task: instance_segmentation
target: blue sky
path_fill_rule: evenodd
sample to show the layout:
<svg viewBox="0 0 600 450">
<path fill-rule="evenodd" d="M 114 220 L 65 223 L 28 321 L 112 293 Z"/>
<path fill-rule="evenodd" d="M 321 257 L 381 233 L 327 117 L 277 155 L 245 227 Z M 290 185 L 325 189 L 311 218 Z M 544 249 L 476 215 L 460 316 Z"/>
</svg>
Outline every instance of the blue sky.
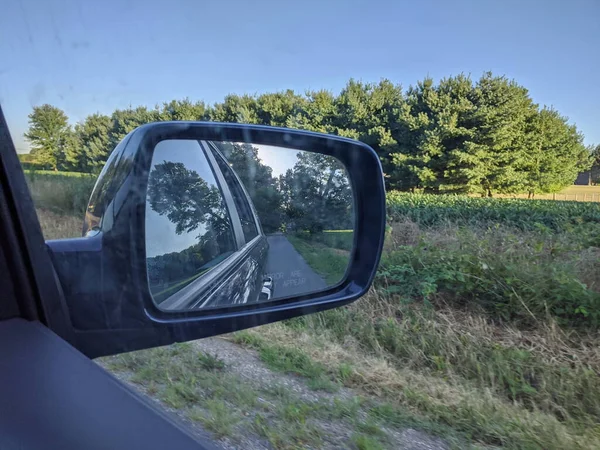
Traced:
<svg viewBox="0 0 600 450">
<path fill-rule="evenodd" d="M 28 150 L 21 135 L 27 129 L 27 116 L 34 105 L 49 103 L 64 109 L 73 124 L 93 112 L 107 113 L 132 105 L 153 105 L 173 99 L 220 101 L 227 93 L 259 93 L 291 88 L 297 91 L 325 88 L 337 93 L 350 77 L 374 82 L 384 77 L 407 87 L 428 74 L 436 79 L 463 72 L 478 78 L 486 69 L 513 78 L 528 88 L 535 102 L 554 106 L 580 128 L 589 144 L 600 141 L 600 0 L 559 0 L 357 1 L 347 0 L 296 1 L 112 0 L 87 1 L 65 0 L 4 0 L 0 17 L 0 99 L 19 151 Z"/>
</svg>

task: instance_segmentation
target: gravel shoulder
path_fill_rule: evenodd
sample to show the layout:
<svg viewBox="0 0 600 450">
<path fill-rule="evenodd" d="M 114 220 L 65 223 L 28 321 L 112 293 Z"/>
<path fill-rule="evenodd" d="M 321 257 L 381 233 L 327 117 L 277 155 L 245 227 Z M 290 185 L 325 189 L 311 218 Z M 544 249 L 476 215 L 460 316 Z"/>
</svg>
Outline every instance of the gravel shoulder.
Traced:
<svg viewBox="0 0 600 450">
<path fill-rule="evenodd" d="M 161 348 L 104 358 L 96 361 L 122 381 L 185 424 L 202 442 L 211 441 L 217 449 L 247 449 L 251 450 L 304 448 L 333 449 L 386 449 L 435 450 L 445 449 L 449 446 L 441 439 L 411 428 L 398 428 L 375 422 L 364 407 L 364 399 L 351 389 L 339 386 L 333 391 L 320 389 L 310 385 L 304 377 L 272 370 L 262 361 L 257 351 L 217 337 Z"/>
</svg>

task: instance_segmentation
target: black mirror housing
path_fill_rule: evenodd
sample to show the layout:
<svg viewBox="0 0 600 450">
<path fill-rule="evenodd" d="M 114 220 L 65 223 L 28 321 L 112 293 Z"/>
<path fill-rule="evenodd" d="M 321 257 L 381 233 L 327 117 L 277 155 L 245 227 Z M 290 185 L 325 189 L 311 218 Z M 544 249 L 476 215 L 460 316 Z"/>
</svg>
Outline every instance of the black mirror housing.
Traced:
<svg viewBox="0 0 600 450">
<path fill-rule="evenodd" d="M 385 231 L 385 195 L 382 171 L 378 156 L 370 147 L 360 142 L 336 136 L 274 127 L 204 122 L 159 122 L 141 126 L 128 134 L 112 153 L 100 175 L 91 196 L 84 221 L 83 238 L 47 241 L 73 328 L 73 344 L 90 357 L 94 357 L 211 336 L 243 329 L 345 305 L 365 294 L 371 285 L 380 257 Z M 242 142 L 290 148 L 306 148 L 313 152 L 335 157 L 344 165 L 352 186 L 355 213 L 354 244 L 345 275 L 339 283 L 322 291 L 228 308 L 182 311 L 166 311 L 157 307 L 149 289 L 146 260 L 145 223 L 146 194 L 153 152 L 157 143 L 168 139 L 183 139 Z"/>
</svg>

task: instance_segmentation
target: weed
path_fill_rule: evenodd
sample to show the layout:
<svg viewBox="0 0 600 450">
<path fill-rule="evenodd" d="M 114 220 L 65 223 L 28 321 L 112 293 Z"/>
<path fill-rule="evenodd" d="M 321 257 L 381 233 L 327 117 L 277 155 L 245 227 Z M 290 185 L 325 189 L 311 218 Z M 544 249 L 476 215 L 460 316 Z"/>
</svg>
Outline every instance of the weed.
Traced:
<svg viewBox="0 0 600 450">
<path fill-rule="evenodd" d="M 384 448 L 382 444 L 379 441 L 372 437 L 364 434 L 356 433 L 351 437 L 351 441 L 357 450 L 383 450 Z"/>
<path fill-rule="evenodd" d="M 360 432 L 372 436 L 381 438 L 386 436 L 385 432 L 381 428 L 378 424 L 371 420 L 364 422 L 360 422 L 356 424 L 356 429 Z"/>
<path fill-rule="evenodd" d="M 211 371 L 218 370 L 222 370 L 225 368 L 225 364 L 223 360 L 219 358 L 216 354 L 214 355 L 204 352 L 200 352 L 198 355 L 199 364 L 203 369 Z"/>
<path fill-rule="evenodd" d="M 257 414 L 254 418 L 253 425 L 254 430 L 261 436 L 267 439 L 273 447 L 283 450 L 293 450 L 307 447 L 312 448 L 319 447 L 322 441 L 324 435 L 323 431 L 314 425 L 309 423 L 300 423 L 293 421 L 275 422 L 270 421 L 261 414 Z"/>
<path fill-rule="evenodd" d="M 230 436 L 234 434 L 233 429 L 243 418 L 237 413 L 235 408 L 218 399 L 209 399 L 202 404 L 206 411 L 195 410 L 187 415 L 192 420 L 200 422 L 210 431 L 212 431 L 217 437 Z"/>
<path fill-rule="evenodd" d="M 325 375 L 325 370 L 323 366 L 314 362 L 304 353 L 299 349 L 274 345 L 262 345 L 259 349 L 259 353 L 261 360 L 267 364 L 271 369 L 288 373 L 292 373 L 314 379 L 320 378 Z"/>
<path fill-rule="evenodd" d="M 193 384 L 191 384 L 180 382 L 176 382 L 168 386 L 164 392 L 166 403 L 172 402 L 172 407 L 180 408 L 184 405 L 190 406 L 198 402 L 200 399 L 199 393 Z"/>
</svg>

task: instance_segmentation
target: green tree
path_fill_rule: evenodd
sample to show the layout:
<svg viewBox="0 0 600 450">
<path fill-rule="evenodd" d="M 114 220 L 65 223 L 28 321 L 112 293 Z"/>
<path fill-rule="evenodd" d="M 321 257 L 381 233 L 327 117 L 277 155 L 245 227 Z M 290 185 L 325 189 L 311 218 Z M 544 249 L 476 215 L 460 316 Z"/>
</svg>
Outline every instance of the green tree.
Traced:
<svg viewBox="0 0 600 450">
<path fill-rule="evenodd" d="M 353 201 L 352 192 L 347 175 L 343 166 L 336 158 L 326 155 L 316 153 L 300 151 L 297 155 L 298 160 L 292 168 L 279 178 L 279 184 L 282 195 L 283 206 L 287 222 L 286 226 L 315 233 L 327 229 L 344 229 L 353 228 Z"/>
<path fill-rule="evenodd" d="M 72 158 L 77 161 L 77 165 L 82 168 L 82 171 L 97 173 L 102 169 L 114 147 L 111 138 L 111 133 L 113 126 L 113 122 L 111 118 L 97 113 L 89 116 L 81 123 L 75 126 L 75 131 L 79 141 L 79 147 L 78 158 Z"/>
<path fill-rule="evenodd" d="M 282 221 L 282 212 L 281 207 L 282 199 L 271 168 L 262 163 L 258 156 L 258 149 L 250 144 L 226 142 L 214 142 L 221 151 L 244 186 L 253 203 L 264 231 L 268 233 L 280 230 Z"/>
<path fill-rule="evenodd" d="M 211 186 L 195 171 L 187 169 L 183 163 L 165 161 L 155 165 L 149 176 L 147 197 L 150 207 L 160 215 L 165 215 L 176 227 L 176 234 L 193 231 L 202 226 L 209 227 L 216 236 L 220 236 L 232 231 L 228 214 L 218 186 Z"/>
<path fill-rule="evenodd" d="M 588 150 L 591 156 L 593 166 L 600 167 L 600 144 L 599 144 L 595 146 L 589 146 Z"/>
<path fill-rule="evenodd" d="M 528 142 L 527 163 L 523 168 L 526 180 L 526 190 L 530 197 L 534 197 L 536 193 L 550 193 L 557 192 L 572 184 L 579 173 L 588 169 L 591 165 L 590 156 L 583 144 L 583 138 L 574 125 L 569 125 L 567 119 L 553 109 L 544 108 L 532 118 L 528 132 Z"/>
<path fill-rule="evenodd" d="M 334 95 L 330 91 L 321 90 L 319 91 L 308 91 L 303 99 L 300 103 L 300 107 L 294 110 L 287 118 L 285 122 L 285 127 L 326 133 L 334 133 L 335 129 L 333 125 L 333 121 L 337 115 Z"/>
<path fill-rule="evenodd" d="M 387 79 L 383 79 L 378 83 L 366 83 L 350 80 L 335 101 L 336 111 L 332 121 L 333 125 L 331 132 L 347 137 L 358 139 L 373 147 L 381 157 L 388 184 L 392 184 L 396 177 L 394 173 L 395 166 L 390 155 L 398 152 L 401 127 L 399 119 L 405 101 L 401 85 L 395 85 Z"/>
<path fill-rule="evenodd" d="M 45 103 L 44 105 L 34 107 L 32 112 L 29 116 L 29 130 L 23 135 L 30 143 L 32 148 L 31 153 L 39 163 L 50 169 L 55 170 L 61 169 L 65 159 L 65 152 L 67 147 L 73 144 L 72 135 L 72 131 L 68 123 L 68 119 L 65 113 L 60 109 Z"/>
<path fill-rule="evenodd" d="M 115 148 L 122 139 L 130 132 L 139 126 L 148 123 L 158 121 L 160 116 L 160 112 L 158 109 L 150 110 L 145 107 L 141 106 L 134 109 L 130 108 L 122 110 L 116 110 L 111 116 L 112 123 L 111 138 L 111 148 Z"/>
<path fill-rule="evenodd" d="M 588 148 L 590 155 L 591 160 L 590 175 L 590 182 L 596 184 L 600 184 L 600 144 L 595 146 L 591 146 Z"/>
<path fill-rule="evenodd" d="M 286 90 L 288 91 L 260 95 L 257 99 L 256 103 L 257 117 L 257 123 L 262 124 L 276 126 L 286 126 L 288 118 L 302 111 L 306 103 L 306 99 L 299 95 L 295 94 L 293 90 Z"/>
<path fill-rule="evenodd" d="M 528 147 L 527 130 L 530 122 L 537 111 L 537 107 L 530 98 L 527 89 L 504 77 L 497 77 L 488 72 L 481 77 L 469 95 L 469 99 L 473 105 L 465 119 L 465 126 L 471 130 L 470 136 L 461 147 L 453 151 L 448 163 L 448 180 L 450 184 L 464 186 L 465 191 L 490 196 L 494 193 L 512 193 L 525 192 L 527 181 L 525 171 L 528 161 Z"/>
<path fill-rule="evenodd" d="M 256 124 L 260 123 L 257 111 L 257 105 L 256 98 L 252 96 L 246 95 L 240 96 L 231 94 L 226 96 L 223 103 L 217 103 L 209 113 L 210 120 L 215 121 L 222 122 L 245 123 Z"/>
<path fill-rule="evenodd" d="M 408 89 L 404 103 L 399 106 L 399 115 L 396 123 L 393 127 L 395 140 L 398 144 L 386 152 L 388 183 L 393 188 L 404 190 L 424 189 L 425 191 L 438 192 L 442 189 L 447 190 L 463 190 L 464 182 L 455 187 L 455 181 L 449 178 L 448 167 L 454 152 L 462 150 L 467 139 L 472 136 L 472 128 L 466 119 L 475 106 L 469 98 L 473 89 L 472 81 L 465 74 L 444 79 L 436 86 L 431 78 L 426 78 Z"/>
<path fill-rule="evenodd" d="M 181 100 L 173 100 L 168 103 L 164 103 L 157 119 L 161 121 L 197 121 L 206 120 L 208 117 L 208 111 L 204 102 L 201 101 L 193 103 L 188 98 Z"/>
<path fill-rule="evenodd" d="M 38 106 L 30 116 L 30 130 L 26 135 L 34 148 L 32 154 L 46 167 L 98 172 L 117 143 L 136 127 L 146 123 L 161 120 L 206 120 L 273 125 L 334 134 L 360 140 L 372 146 L 381 158 L 388 189 L 475 193 L 491 196 L 495 193 L 552 192 L 569 183 L 575 171 L 582 170 L 588 162 L 577 129 L 555 111 L 537 108 L 525 88 L 505 77 L 486 73 L 476 82 L 462 74 L 436 82 L 428 77 L 406 90 L 385 78 L 374 84 L 350 79 L 338 95 L 322 90 L 298 94 L 291 90 L 257 95 L 229 95 L 211 107 L 200 101 L 174 100 L 152 109 L 141 107 L 116 110 L 110 117 L 97 114 L 90 116 L 75 127 L 73 134 L 63 112 L 49 105 Z M 294 171 L 276 180 L 251 147 L 231 147 L 229 156 L 252 198 L 266 229 L 272 231 L 280 227 L 282 186 L 293 180 Z"/>
</svg>

